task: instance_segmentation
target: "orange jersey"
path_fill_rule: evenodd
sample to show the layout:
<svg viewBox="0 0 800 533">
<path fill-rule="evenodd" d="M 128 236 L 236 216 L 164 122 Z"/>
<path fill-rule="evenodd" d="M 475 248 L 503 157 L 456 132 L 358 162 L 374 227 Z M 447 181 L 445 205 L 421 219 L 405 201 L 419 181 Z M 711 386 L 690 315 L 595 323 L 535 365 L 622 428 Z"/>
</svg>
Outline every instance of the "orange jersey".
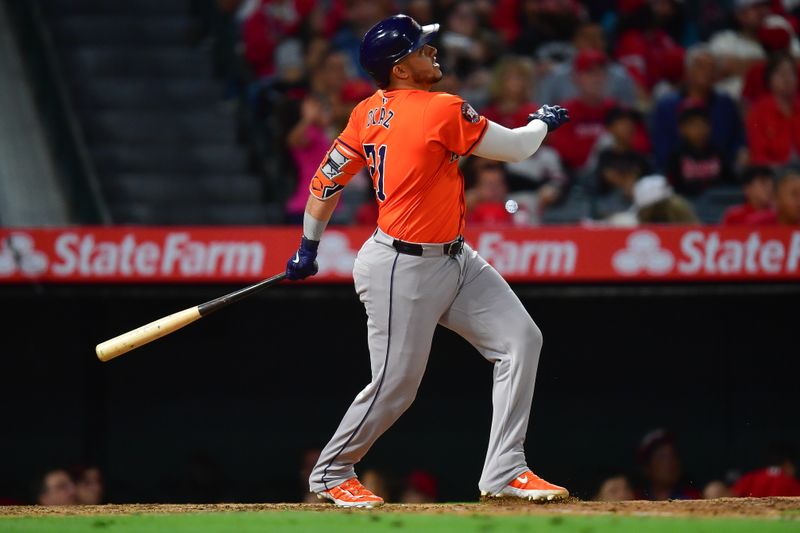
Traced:
<svg viewBox="0 0 800 533">
<path fill-rule="evenodd" d="M 345 129 L 336 140 L 311 181 L 310 193 L 323 201 L 337 194 L 359 170 L 366 166 L 371 176 L 379 208 L 378 225 L 385 233 L 401 240 L 419 243 L 437 243 L 452 241 L 463 232 L 465 208 L 463 176 L 458 166 L 459 159 L 472 153 L 485 133 L 488 123 L 459 97 L 445 93 L 401 89 L 377 92 L 356 106 Z"/>
</svg>

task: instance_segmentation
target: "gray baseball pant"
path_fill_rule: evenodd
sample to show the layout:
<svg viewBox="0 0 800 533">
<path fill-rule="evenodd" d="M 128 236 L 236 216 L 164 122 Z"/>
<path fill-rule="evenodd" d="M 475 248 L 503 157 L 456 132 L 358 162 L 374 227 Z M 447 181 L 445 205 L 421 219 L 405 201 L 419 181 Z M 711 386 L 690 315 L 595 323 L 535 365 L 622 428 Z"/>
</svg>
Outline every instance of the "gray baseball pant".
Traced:
<svg viewBox="0 0 800 533">
<path fill-rule="evenodd" d="M 327 490 L 355 476 L 354 468 L 375 442 L 413 402 L 426 367 L 435 328 L 438 323 L 464 337 L 493 365 L 493 415 L 488 449 L 478 489 L 494 494 L 527 469 L 523 446 L 528 424 L 542 339 L 540 331 L 508 284 L 495 269 L 466 244 L 461 253 L 453 257 L 441 254 L 442 246 L 427 246 L 423 257 L 399 253 L 391 245 L 393 239 L 379 230 L 361 247 L 353 269 L 356 291 L 366 309 L 372 380 L 355 398 L 312 472 L 309 482 L 312 493 Z"/>
</svg>

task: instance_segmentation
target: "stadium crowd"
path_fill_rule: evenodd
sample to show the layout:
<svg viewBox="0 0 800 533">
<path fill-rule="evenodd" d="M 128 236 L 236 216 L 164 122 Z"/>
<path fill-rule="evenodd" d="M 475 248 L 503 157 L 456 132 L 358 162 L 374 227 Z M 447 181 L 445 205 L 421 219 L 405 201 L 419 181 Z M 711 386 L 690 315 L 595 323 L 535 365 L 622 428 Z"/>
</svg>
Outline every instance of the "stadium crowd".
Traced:
<svg viewBox="0 0 800 533">
<path fill-rule="evenodd" d="M 507 127 L 519 127 L 540 104 L 561 104 L 569 109 L 573 121 L 553 135 L 533 157 L 520 163 L 498 165 L 472 157 L 464 165 L 470 221 L 521 226 L 551 222 L 606 221 L 615 224 L 694 222 L 737 224 L 800 224 L 800 177 L 792 166 L 800 162 L 800 108 L 798 79 L 800 3 L 795 0 L 593 0 L 328 0 L 217 0 L 217 9 L 225 14 L 245 69 L 228 69 L 231 85 L 245 86 L 250 111 L 266 138 L 272 163 L 286 179 L 286 222 L 297 222 L 302 215 L 308 180 L 355 104 L 376 89 L 358 63 L 360 37 L 377 21 L 395 12 L 407 13 L 423 24 L 441 22 L 442 28 L 434 43 L 445 77 L 434 89 L 459 94 L 488 118 Z M 335 222 L 373 224 L 376 216 L 370 179 L 362 174 L 346 188 Z"/>
<path fill-rule="evenodd" d="M 679 438 L 666 429 L 654 429 L 643 436 L 630 462 L 612 467 L 605 475 L 595 476 L 595 481 L 575 480 L 574 484 L 586 487 L 578 496 L 598 501 L 690 499 L 730 497 L 800 496 L 800 482 L 797 478 L 796 456 L 790 443 L 773 442 L 764 458 L 762 467 L 748 472 L 734 468 L 722 473 L 721 479 L 699 480 L 685 469 L 681 458 Z M 30 501 L 0 498 L 0 504 L 36 503 L 40 505 L 95 505 L 108 503 L 103 475 L 98 465 L 49 469 L 35 480 Z M 378 468 L 370 468 L 361 473 L 360 478 L 364 486 L 388 496 L 388 501 L 404 503 L 428 503 L 441 501 L 436 477 L 426 470 L 417 468 L 403 475 Z M 170 501 L 198 503 L 218 503 L 226 501 L 230 483 L 221 473 L 221 466 L 207 456 L 202 461 L 192 460 L 185 480 L 178 483 L 181 489 L 175 489 Z M 307 491 L 307 479 L 320 453 L 320 449 L 307 449 L 299 457 L 298 474 L 295 486 L 287 485 L 285 492 L 279 495 L 280 501 L 318 503 L 317 496 Z"/>
</svg>

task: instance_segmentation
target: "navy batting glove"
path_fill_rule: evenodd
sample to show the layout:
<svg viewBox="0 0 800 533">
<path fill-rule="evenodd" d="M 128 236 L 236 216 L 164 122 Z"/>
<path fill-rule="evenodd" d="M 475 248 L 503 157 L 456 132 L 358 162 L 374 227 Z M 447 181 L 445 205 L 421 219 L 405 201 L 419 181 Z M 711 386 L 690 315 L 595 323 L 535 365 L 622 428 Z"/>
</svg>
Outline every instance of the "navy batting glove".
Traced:
<svg viewBox="0 0 800 533">
<path fill-rule="evenodd" d="M 286 273 L 287 280 L 301 280 L 314 275 L 318 272 L 318 265 L 316 261 L 317 251 L 320 242 L 311 240 L 303 236 L 301 240 L 301 244 L 294 257 L 287 262 Z"/>
<path fill-rule="evenodd" d="M 542 121 L 547 125 L 548 133 L 554 131 L 570 120 L 568 110 L 560 106 L 556 105 L 554 106 L 544 105 L 534 113 L 530 114 L 528 118 L 528 122 L 537 119 Z"/>
</svg>

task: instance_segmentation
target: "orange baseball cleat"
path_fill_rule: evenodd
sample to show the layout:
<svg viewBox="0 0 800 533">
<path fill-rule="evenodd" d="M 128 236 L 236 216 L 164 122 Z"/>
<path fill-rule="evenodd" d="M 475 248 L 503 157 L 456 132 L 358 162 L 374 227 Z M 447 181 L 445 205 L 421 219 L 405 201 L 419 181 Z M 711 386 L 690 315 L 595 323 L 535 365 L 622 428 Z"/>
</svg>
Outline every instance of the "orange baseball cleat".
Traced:
<svg viewBox="0 0 800 533">
<path fill-rule="evenodd" d="M 354 477 L 329 490 L 317 493 L 318 499 L 326 499 L 332 501 L 336 506 L 343 507 L 370 508 L 380 506 L 384 504 L 384 500 L 365 487 Z"/>
<path fill-rule="evenodd" d="M 483 491 L 481 495 L 483 498 L 490 497 L 494 498 L 513 497 L 537 501 L 551 501 L 557 499 L 566 499 L 569 495 L 568 489 L 549 483 L 536 475 L 529 470 L 515 478 L 499 492 L 491 495 Z"/>
</svg>

